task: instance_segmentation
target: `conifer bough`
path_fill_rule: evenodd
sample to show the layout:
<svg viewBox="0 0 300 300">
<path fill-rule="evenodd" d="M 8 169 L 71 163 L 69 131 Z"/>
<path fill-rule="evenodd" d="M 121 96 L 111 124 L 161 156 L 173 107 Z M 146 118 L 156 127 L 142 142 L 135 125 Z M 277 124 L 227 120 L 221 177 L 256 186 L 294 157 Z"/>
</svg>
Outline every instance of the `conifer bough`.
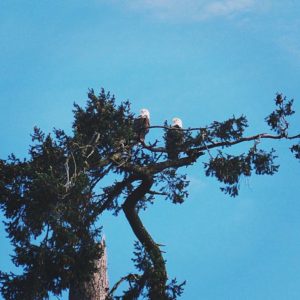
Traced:
<svg viewBox="0 0 300 300">
<path fill-rule="evenodd" d="M 18 274 L 0 272 L 1 292 L 4 299 L 46 299 L 52 294 L 60 296 L 62 291 L 89 280 L 95 271 L 94 261 L 100 258 L 102 252 L 98 245 L 101 239 L 101 215 L 106 211 L 110 211 L 117 216 L 120 212 L 124 213 L 137 239 L 133 259 L 137 272 L 124 275 L 112 288 L 108 295 L 110 299 L 118 299 L 116 292 L 122 282 L 127 281 L 127 290 L 121 295 L 123 299 L 137 299 L 141 297 L 158 300 L 175 299 L 182 294 L 184 284 L 168 278 L 165 262 L 160 245 L 155 242 L 145 227 L 139 215 L 140 210 L 153 203 L 155 197 L 164 197 L 175 204 L 182 203 L 188 195 L 187 190 L 188 183 L 187 176 L 177 172 L 182 167 L 188 167 L 200 161 L 204 163 L 205 175 L 215 177 L 221 184 L 221 190 L 233 197 L 238 195 L 240 178 L 254 174 L 273 175 L 280 168 L 275 162 L 275 150 L 266 151 L 261 147 L 266 139 L 287 140 L 291 142 L 290 149 L 296 159 L 300 159 L 299 133 L 290 135 L 289 117 L 294 114 L 293 100 L 289 100 L 281 94 L 277 94 L 275 100 L 275 110 L 264 119 L 270 128 L 270 132 L 245 135 L 245 130 L 248 125 L 246 116 L 233 117 L 221 122 L 214 121 L 208 126 L 196 128 L 171 127 L 166 123 L 162 126 L 150 126 L 145 130 L 162 130 L 160 141 L 137 140 L 133 125 L 135 118 L 128 101 L 117 105 L 113 96 L 102 89 L 98 96 L 90 89 L 86 107 L 74 106 L 73 134 L 69 135 L 62 130 L 56 128 L 52 134 L 45 134 L 38 127 L 34 128 L 28 159 L 21 160 L 12 155 L 5 159 L 0 160 L 0 206 L 6 218 L 5 227 L 14 250 L 11 261 L 22 270 Z M 174 144 L 176 155 L 168 155 L 170 143 L 166 149 L 166 139 L 170 130 L 180 131 L 180 140 Z M 234 146 L 242 143 L 247 145 L 246 151 L 239 155 L 229 153 Z M 103 188 L 102 180 L 111 175 L 115 175 L 116 180 Z"/>
</svg>

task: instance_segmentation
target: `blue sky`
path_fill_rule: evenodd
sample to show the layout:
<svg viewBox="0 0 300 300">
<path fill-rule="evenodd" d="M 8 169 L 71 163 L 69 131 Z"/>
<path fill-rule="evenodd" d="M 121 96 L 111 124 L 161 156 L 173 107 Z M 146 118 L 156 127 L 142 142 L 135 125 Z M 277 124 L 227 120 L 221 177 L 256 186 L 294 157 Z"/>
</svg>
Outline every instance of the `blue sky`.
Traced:
<svg viewBox="0 0 300 300">
<path fill-rule="evenodd" d="M 119 101 L 129 99 L 136 113 L 142 107 L 150 108 L 152 124 L 159 125 L 175 116 L 181 117 L 186 127 L 204 126 L 208 123 L 242 113 L 248 116 L 250 127 L 247 133 L 266 132 L 264 117 L 271 112 L 275 93 L 281 92 L 296 100 L 295 107 L 299 112 L 300 44 L 300 4 L 295 1 L 243 0 L 198 1 L 194 0 L 137 0 L 43 1 L 1 0 L 0 5 L 0 157 L 5 158 L 11 151 L 21 157 L 26 156 L 33 126 L 38 125 L 47 133 L 54 127 L 71 131 L 73 101 L 84 105 L 88 87 L 99 91 L 101 86 L 114 93 Z M 179 207 L 160 199 L 141 216 L 155 240 L 166 245 L 166 258 L 170 276 L 188 282 L 182 299 L 300 299 L 300 217 L 299 187 L 300 171 L 299 164 L 288 151 L 289 143 L 277 142 L 272 145 L 278 149 L 280 172 L 272 177 L 254 177 L 242 181 L 240 196 L 233 199 L 221 193 L 216 180 L 205 177 L 201 162 L 187 171 L 191 181 L 189 199 Z M 106 213 L 103 221 L 108 247 L 109 273 L 111 284 L 133 269 L 131 261 L 134 237 L 122 214 L 118 219 Z M 14 270 L 9 260 L 10 247 L 1 226 L 0 269 Z M 299 116 L 295 115 L 291 132 L 300 132 Z M 270 143 L 262 143 L 270 148 Z"/>
</svg>

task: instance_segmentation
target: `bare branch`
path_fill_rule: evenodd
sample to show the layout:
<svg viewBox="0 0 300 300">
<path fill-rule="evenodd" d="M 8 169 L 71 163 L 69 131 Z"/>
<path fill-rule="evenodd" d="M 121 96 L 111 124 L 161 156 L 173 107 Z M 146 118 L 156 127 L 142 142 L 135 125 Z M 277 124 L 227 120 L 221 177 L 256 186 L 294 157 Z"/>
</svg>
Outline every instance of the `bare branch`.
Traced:
<svg viewBox="0 0 300 300">
<path fill-rule="evenodd" d="M 199 127 L 195 128 L 189 128 L 185 129 L 181 128 L 174 128 L 170 126 L 161 126 L 158 125 L 154 126 L 150 126 L 145 129 L 163 129 L 184 131 L 193 131 L 198 130 L 198 131 L 204 128 Z"/>
<path fill-rule="evenodd" d="M 113 296 L 114 291 L 115 292 L 122 282 L 127 281 L 137 281 L 142 277 L 138 274 L 133 274 L 131 273 L 123 277 L 118 281 L 116 283 L 112 288 L 109 293 L 108 296 L 109 297 Z"/>
<path fill-rule="evenodd" d="M 244 142 L 251 141 L 259 139 L 276 139 L 278 140 L 283 139 L 287 139 L 291 140 L 293 139 L 300 138 L 300 134 L 291 137 L 280 135 L 273 135 L 265 133 L 260 133 L 262 134 L 258 134 L 251 136 L 247 137 L 243 137 L 237 140 L 229 142 L 229 141 L 220 142 L 211 144 L 203 147 L 195 148 L 193 149 L 196 149 L 200 151 L 204 151 L 208 149 L 211 149 L 219 147 L 227 147 L 231 146 Z"/>
<path fill-rule="evenodd" d="M 148 193 L 148 194 L 155 195 L 167 196 L 169 194 L 167 193 L 154 191 L 150 190 Z"/>
</svg>

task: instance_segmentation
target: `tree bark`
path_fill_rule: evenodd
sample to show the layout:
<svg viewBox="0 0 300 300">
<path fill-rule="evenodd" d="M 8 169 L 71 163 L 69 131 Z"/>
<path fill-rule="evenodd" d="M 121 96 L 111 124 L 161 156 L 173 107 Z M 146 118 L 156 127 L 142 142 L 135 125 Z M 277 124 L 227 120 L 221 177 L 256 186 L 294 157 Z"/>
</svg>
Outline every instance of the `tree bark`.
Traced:
<svg viewBox="0 0 300 300">
<path fill-rule="evenodd" d="M 109 290 L 109 286 L 107 272 L 107 263 L 106 248 L 104 240 L 100 244 L 101 250 L 103 250 L 103 254 L 99 260 L 95 261 L 95 263 L 97 270 L 93 275 L 90 281 L 82 283 L 78 285 L 71 285 L 69 292 L 69 300 L 105 300 L 108 294 Z"/>
</svg>

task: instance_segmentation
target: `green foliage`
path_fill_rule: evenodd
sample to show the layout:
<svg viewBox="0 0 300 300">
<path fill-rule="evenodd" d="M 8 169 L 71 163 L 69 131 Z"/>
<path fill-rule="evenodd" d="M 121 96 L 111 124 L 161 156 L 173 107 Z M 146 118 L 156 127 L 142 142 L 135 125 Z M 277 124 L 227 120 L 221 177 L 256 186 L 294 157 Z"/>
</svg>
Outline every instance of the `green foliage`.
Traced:
<svg viewBox="0 0 300 300">
<path fill-rule="evenodd" d="M 40 299 L 47 298 L 49 292 L 58 295 L 69 286 L 69 282 L 86 279 L 88 275 L 94 267 L 91 261 L 99 256 L 96 241 L 101 231 L 92 227 L 98 217 L 95 211 L 95 203 L 88 200 L 92 197 L 91 187 L 88 177 L 83 172 L 76 177 L 71 188 L 66 189 L 65 183 L 66 179 L 64 163 L 66 150 L 53 141 L 50 135 L 46 136 L 36 127 L 32 140 L 38 142 L 30 148 L 30 160 L 21 162 L 12 155 L 6 162 L 2 161 L 1 174 L 1 209 L 5 212 L 7 233 L 15 249 L 15 254 L 11 257 L 15 265 L 21 267 L 24 271 L 22 275 L 7 274 L 1 273 L 2 292 L 5 299 Z"/>
<path fill-rule="evenodd" d="M 217 178 L 221 182 L 225 184 L 225 187 L 221 187 L 221 190 L 230 195 L 234 197 L 238 195 L 239 187 L 239 183 L 242 176 L 250 177 L 254 169 L 256 174 L 261 175 L 272 175 L 278 171 L 279 166 L 274 164 L 274 160 L 276 157 L 274 154 L 274 148 L 269 152 L 265 152 L 264 150 L 258 149 L 256 145 L 250 149 L 247 155 L 243 154 L 237 156 L 226 154 L 220 152 L 217 156 L 210 159 L 208 163 L 203 163 L 206 170 L 206 176 L 212 176 Z"/>
<path fill-rule="evenodd" d="M 236 118 L 234 115 L 233 117 L 223 122 L 219 122 L 215 121 L 211 124 L 209 132 L 209 136 L 220 140 L 221 141 L 231 141 L 240 139 L 243 135 L 245 128 L 248 127 L 247 120 L 245 116 L 240 116 L 242 117 Z"/>
<path fill-rule="evenodd" d="M 189 184 L 189 182 L 186 175 L 181 175 L 176 173 L 176 169 L 170 168 L 172 169 L 167 169 L 158 174 L 158 178 L 157 182 L 159 186 L 163 182 L 165 183 L 163 187 L 162 185 L 159 190 L 162 193 L 166 196 L 166 199 L 170 200 L 175 204 L 180 204 L 184 202 L 185 198 L 189 197 L 188 196 L 187 188 Z"/>
<path fill-rule="evenodd" d="M 267 123 L 271 128 L 272 130 L 281 135 L 286 135 L 289 124 L 286 118 L 294 114 L 295 112 L 292 108 L 293 102 L 294 100 L 292 99 L 288 101 L 286 97 L 285 97 L 281 94 L 278 93 L 275 98 L 275 102 L 277 109 L 275 110 L 265 119 Z"/>
<path fill-rule="evenodd" d="M 55 129 L 53 133 L 47 135 L 36 127 L 32 135 L 32 143 L 27 160 L 21 160 L 12 155 L 6 160 L 0 160 L 0 206 L 6 218 L 6 231 L 14 249 L 11 261 L 20 268 L 20 274 L 0 272 L 2 296 L 7 300 L 32 299 L 47 299 L 51 293 L 59 297 L 62 291 L 79 282 L 83 282 L 89 279 L 94 270 L 94 260 L 101 256 L 99 245 L 101 237 L 101 214 L 110 210 L 116 217 L 120 211 L 124 211 L 129 223 L 140 242 L 136 244 L 134 264 L 140 274 L 126 277 L 130 287 L 124 294 L 122 299 L 135 299 L 142 297 L 153 299 L 159 295 L 164 299 L 175 299 L 182 294 L 184 284 L 178 284 L 175 279 L 167 283 L 167 274 L 162 253 L 145 228 L 138 215 L 139 211 L 151 205 L 156 197 L 162 197 L 176 204 L 181 204 L 188 196 L 187 188 L 189 183 L 186 175 L 178 172 L 178 168 L 192 166 L 201 157 L 203 161 L 206 176 L 212 176 L 222 183 L 221 190 L 231 196 L 238 195 L 240 179 L 254 174 L 263 175 L 273 175 L 280 168 L 275 162 L 276 156 L 274 150 L 268 151 L 258 148 L 258 143 L 265 139 L 298 139 L 299 135 L 290 138 L 287 131 L 289 124 L 286 119 L 294 113 L 292 106 L 293 100 L 289 101 L 279 93 L 275 98 L 276 109 L 266 118 L 266 122 L 277 135 L 261 134 L 245 137 L 244 132 L 248 124 L 245 116 L 230 118 L 222 122 L 215 121 L 208 126 L 194 129 L 180 129 L 172 130 L 166 125 L 161 127 L 166 131 L 161 140 L 153 143 L 137 141 L 133 126 L 134 116 L 127 101 L 117 105 L 114 97 L 102 89 L 99 95 L 95 95 L 94 90 L 89 90 L 86 108 L 74 103 L 73 135 L 67 135 L 63 130 Z M 228 153 L 235 144 L 253 141 L 249 148 L 240 155 Z M 300 148 L 299 143 L 290 147 L 296 158 L 300 158 Z M 113 178 L 109 185 L 107 178 Z"/>
<path fill-rule="evenodd" d="M 135 248 L 133 261 L 137 270 L 141 272 L 141 275 L 137 274 L 132 275 L 127 277 L 128 286 L 129 286 L 127 290 L 122 293 L 124 293 L 122 297 L 116 297 L 116 299 L 136 299 L 140 296 L 146 299 L 152 299 L 151 294 L 152 287 L 156 282 L 156 277 L 154 268 L 153 264 L 149 255 L 145 250 L 142 244 L 135 242 Z M 182 295 L 183 291 L 183 288 L 186 283 L 185 281 L 179 284 L 177 282 L 176 278 L 171 280 L 166 287 L 166 300 L 173 300 Z"/>
<path fill-rule="evenodd" d="M 291 148 L 292 153 L 294 153 L 295 157 L 295 158 L 300 159 L 300 144 L 295 144 L 297 145 L 293 145 Z"/>
</svg>

